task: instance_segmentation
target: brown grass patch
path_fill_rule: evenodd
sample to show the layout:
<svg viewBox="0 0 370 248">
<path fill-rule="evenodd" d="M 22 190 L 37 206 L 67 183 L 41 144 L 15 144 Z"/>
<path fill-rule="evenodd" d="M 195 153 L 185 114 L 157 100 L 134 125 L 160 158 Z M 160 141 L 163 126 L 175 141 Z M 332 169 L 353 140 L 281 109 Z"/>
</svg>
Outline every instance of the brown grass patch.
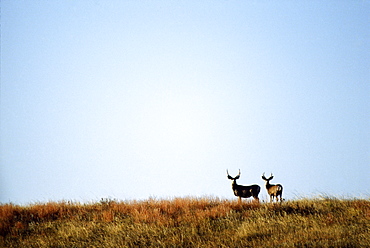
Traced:
<svg viewBox="0 0 370 248">
<path fill-rule="evenodd" d="M 123 201 L 103 200 L 97 203 L 85 204 L 66 202 L 52 202 L 21 206 L 10 204 L 0 205 L 0 247 L 84 247 L 88 246 L 103 247 L 253 247 L 296 247 L 361 247 L 370 244 L 370 201 L 366 200 L 314 199 L 308 199 L 289 201 L 279 204 L 260 204 L 246 203 L 240 204 L 236 201 L 213 198 L 188 198 L 160 199 L 150 199 L 142 201 Z"/>
</svg>

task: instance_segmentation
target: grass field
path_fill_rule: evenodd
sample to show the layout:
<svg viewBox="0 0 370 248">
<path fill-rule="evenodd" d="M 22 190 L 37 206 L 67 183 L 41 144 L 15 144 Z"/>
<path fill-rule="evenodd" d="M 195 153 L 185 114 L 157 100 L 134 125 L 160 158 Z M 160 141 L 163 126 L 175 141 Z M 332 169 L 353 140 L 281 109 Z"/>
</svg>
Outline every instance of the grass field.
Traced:
<svg viewBox="0 0 370 248">
<path fill-rule="evenodd" d="M 227 200 L 215 198 L 192 198 L 176 198 L 168 200 L 152 199 L 137 201 L 119 201 L 103 199 L 99 202 L 86 204 L 71 202 L 57 202 L 39 203 L 23 206 L 8 204 L 0 205 L 0 247 L 370 247 L 370 200 L 358 199 L 340 199 L 331 197 L 294 200 L 276 204 L 265 203 L 257 204 Z"/>
</svg>

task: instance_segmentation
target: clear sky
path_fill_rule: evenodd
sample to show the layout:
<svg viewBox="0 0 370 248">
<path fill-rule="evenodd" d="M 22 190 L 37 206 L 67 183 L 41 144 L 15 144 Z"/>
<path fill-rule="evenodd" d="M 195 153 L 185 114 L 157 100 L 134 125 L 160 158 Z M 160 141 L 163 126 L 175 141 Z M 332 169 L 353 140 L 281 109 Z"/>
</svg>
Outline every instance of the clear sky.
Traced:
<svg viewBox="0 0 370 248">
<path fill-rule="evenodd" d="M 25 1 L 3 0 L 1 4 L 1 139 L 0 202 L 25 204 L 34 202 L 67 200 L 94 201 L 104 198 L 114 198 L 118 200 L 194 196 L 211 196 L 234 199 L 226 169 L 234 176 L 241 170 L 240 184 L 260 184 L 262 200 L 267 197 L 261 173 L 276 175 L 272 182 L 284 185 L 284 199 L 322 194 L 368 198 L 370 193 L 370 1 L 113 1 Z"/>
</svg>

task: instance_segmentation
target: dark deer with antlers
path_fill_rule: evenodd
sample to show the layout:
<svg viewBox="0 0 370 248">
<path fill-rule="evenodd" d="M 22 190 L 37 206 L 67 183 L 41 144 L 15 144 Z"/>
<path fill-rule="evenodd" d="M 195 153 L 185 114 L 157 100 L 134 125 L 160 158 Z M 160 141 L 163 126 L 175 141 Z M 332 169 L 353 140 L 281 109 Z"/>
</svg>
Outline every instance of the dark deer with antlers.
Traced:
<svg viewBox="0 0 370 248">
<path fill-rule="evenodd" d="M 270 182 L 269 181 L 273 179 L 273 176 L 271 172 L 271 176 L 268 178 L 265 177 L 265 173 L 263 173 L 262 178 L 262 179 L 266 181 L 266 188 L 268 193 L 270 197 L 270 202 L 273 202 L 274 198 L 278 201 L 280 196 L 280 202 L 282 202 L 282 194 L 283 188 L 281 184 L 270 184 Z"/>
<path fill-rule="evenodd" d="M 239 168 L 239 174 L 235 177 L 231 177 L 228 172 L 228 169 L 227 171 L 228 179 L 233 180 L 232 187 L 233 191 L 235 196 L 239 197 L 239 201 L 241 204 L 241 198 L 248 198 L 252 196 L 256 201 L 259 201 L 258 195 L 260 191 L 260 186 L 256 185 L 252 185 L 248 186 L 239 185 L 235 182 L 238 178 L 239 180 L 241 173 Z"/>
</svg>

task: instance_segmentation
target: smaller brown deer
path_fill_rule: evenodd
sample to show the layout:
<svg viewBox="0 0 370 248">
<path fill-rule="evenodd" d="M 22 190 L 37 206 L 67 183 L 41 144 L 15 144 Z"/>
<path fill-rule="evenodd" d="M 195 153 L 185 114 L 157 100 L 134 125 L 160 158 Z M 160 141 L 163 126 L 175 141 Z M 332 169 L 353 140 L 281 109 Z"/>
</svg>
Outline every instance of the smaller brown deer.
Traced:
<svg viewBox="0 0 370 248">
<path fill-rule="evenodd" d="M 265 173 L 263 173 L 262 178 L 262 179 L 266 181 L 266 188 L 268 193 L 270 197 L 270 202 L 273 202 L 274 198 L 276 199 L 276 202 L 278 202 L 280 196 L 280 202 L 282 202 L 282 196 L 283 188 L 281 184 L 270 184 L 270 182 L 269 181 L 273 179 L 273 176 L 271 172 L 271 176 L 268 178 L 265 177 Z"/>
</svg>

